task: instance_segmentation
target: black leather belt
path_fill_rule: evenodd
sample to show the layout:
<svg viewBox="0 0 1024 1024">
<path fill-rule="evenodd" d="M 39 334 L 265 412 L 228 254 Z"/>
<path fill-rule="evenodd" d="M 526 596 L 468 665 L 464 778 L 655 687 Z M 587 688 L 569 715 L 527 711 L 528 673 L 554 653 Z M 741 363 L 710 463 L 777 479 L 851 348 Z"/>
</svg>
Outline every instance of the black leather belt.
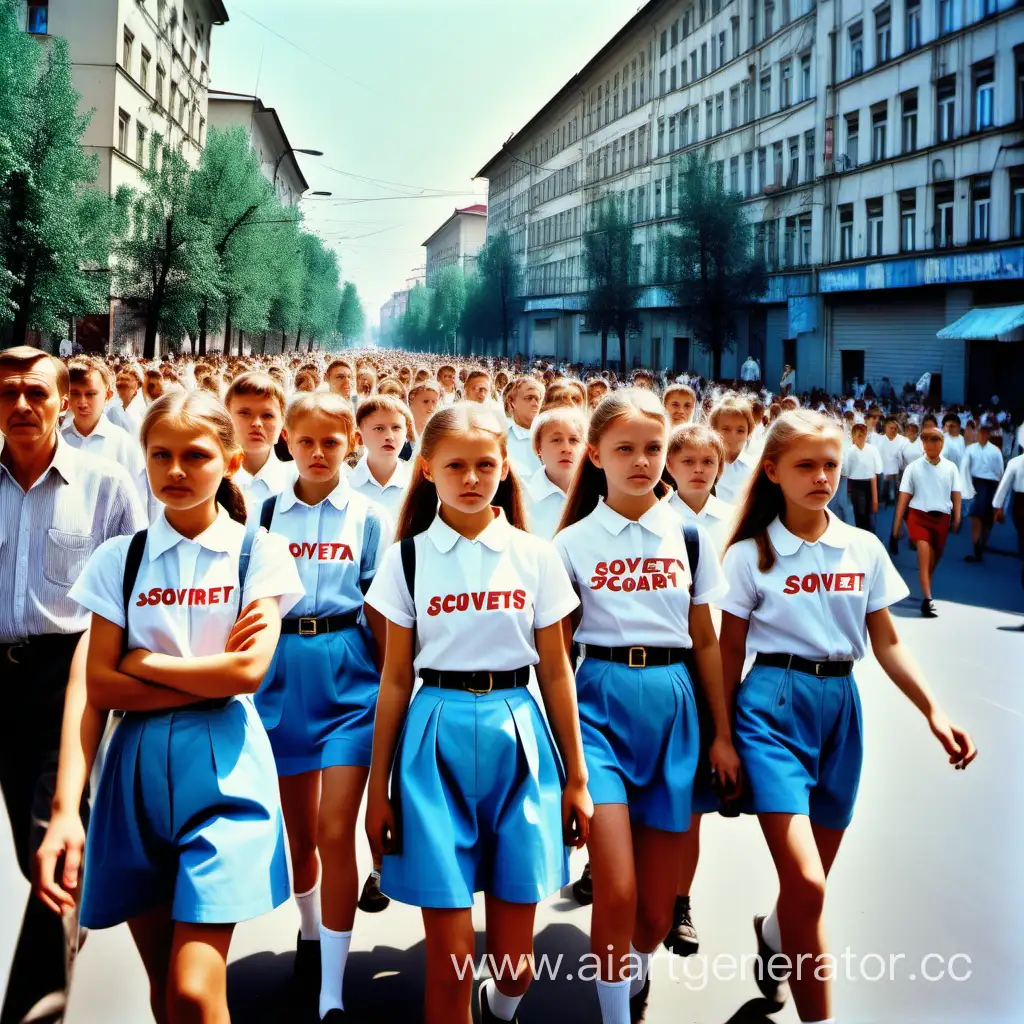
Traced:
<svg viewBox="0 0 1024 1024">
<path fill-rule="evenodd" d="M 754 663 L 768 666 L 786 669 L 820 677 L 841 677 L 851 675 L 855 662 L 851 660 L 841 661 L 813 661 L 794 655 L 789 655 L 781 653 L 757 653 Z"/>
<path fill-rule="evenodd" d="M 479 695 L 483 695 L 495 690 L 501 690 L 519 687 L 524 687 L 528 684 L 530 675 L 529 666 L 512 670 L 490 672 L 486 671 L 465 672 L 422 669 L 419 673 L 424 685 L 445 689 L 461 690 Z"/>
<path fill-rule="evenodd" d="M 302 636 L 314 636 L 324 633 L 338 632 L 358 626 L 359 611 L 353 611 L 342 615 L 328 616 L 319 618 L 311 617 L 286 618 L 281 621 L 281 634 L 296 634 Z"/>
<path fill-rule="evenodd" d="M 148 718 L 171 714 L 181 711 L 213 711 L 223 709 L 234 699 L 230 697 L 202 699 L 189 704 L 171 708 L 136 711 L 114 712 L 115 717 L 134 718 Z"/>
<path fill-rule="evenodd" d="M 592 658 L 626 665 L 631 668 L 660 667 L 685 662 L 692 665 L 693 653 L 692 648 L 640 646 L 620 647 L 603 647 L 588 643 L 584 645 L 585 658 Z"/>
<path fill-rule="evenodd" d="M 0 662 L 5 661 L 15 665 L 30 663 L 42 660 L 50 661 L 55 658 L 72 656 L 82 633 L 66 634 L 45 634 L 29 636 L 15 641 L 0 643 Z"/>
</svg>

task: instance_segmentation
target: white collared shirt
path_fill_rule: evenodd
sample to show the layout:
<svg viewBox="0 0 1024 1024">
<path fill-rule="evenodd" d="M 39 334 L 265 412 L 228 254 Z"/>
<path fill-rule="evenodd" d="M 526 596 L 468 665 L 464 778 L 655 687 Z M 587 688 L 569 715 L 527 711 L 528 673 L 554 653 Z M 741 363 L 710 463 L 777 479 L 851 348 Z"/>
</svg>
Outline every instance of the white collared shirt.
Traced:
<svg viewBox="0 0 1024 1024">
<path fill-rule="evenodd" d="M 1001 450 L 989 441 L 984 446 L 978 441 L 966 447 L 964 459 L 962 466 L 962 473 L 965 478 L 974 477 L 996 481 L 1001 478 L 1004 466 Z"/>
<path fill-rule="evenodd" d="M 415 536 L 416 563 L 415 600 L 410 596 L 405 579 L 399 544 L 387 550 L 365 600 L 389 621 L 406 628 L 417 627 L 416 672 L 426 668 L 454 671 L 506 671 L 539 663 L 534 632 L 559 622 L 580 603 L 551 544 L 511 526 L 501 511 L 475 539 L 466 539 L 436 516 L 426 531 Z"/>
<path fill-rule="evenodd" d="M 284 462 L 277 457 L 275 451 L 271 447 L 267 460 L 256 474 L 251 474 L 243 468 L 234 475 L 233 482 L 241 491 L 246 502 L 247 510 L 250 515 L 260 508 L 268 498 L 277 496 L 292 486 L 297 476 L 294 462 Z"/>
<path fill-rule="evenodd" d="M 137 441 L 139 437 L 141 425 L 146 411 L 146 405 L 144 396 L 141 387 L 126 409 L 122 404 L 120 398 L 116 397 L 105 405 L 104 414 L 111 422 L 125 430 Z"/>
<path fill-rule="evenodd" d="M 547 475 L 545 467 L 541 466 L 526 482 L 525 495 L 528 506 L 528 517 L 531 533 L 550 541 L 554 537 L 563 512 L 567 496 Z"/>
<path fill-rule="evenodd" d="M 952 493 L 961 491 L 960 476 L 958 469 L 952 462 L 941 456 L 935 466 L 926 458 L 916 460 L 904 471 L 899 490 L 910 495 L 909 508 L 924 512 L 939 512 L 950 514 L 953 508 Z"/>
<path fill-rule="evenodd" d="M 901 472 L 914 462 L 924 457 L 924 453 L 923 444 L 919 436 L 914 442 L 907 442 L 900 451 L 900 462 Z"/>
<path fill-rule="evenodd" d="M 788 653 L 812 660 L 863 659 L 867 646 L 866 616 L 908 597 L 909 591 L 875 534 L 846 524 L 827 511 L 828 525 L 824 534 L 815 542 L 807 542 L 793 534 L 776 518 L 768 528 L 768 536 L 777 556 L 774 567 L 764 574 L 759 570 L 757 545 L 752 538 L 731 545 L 723 560 L 729 591 L 719 604 L 723 611 L 748 621 L 747 653 Z"/>
<path fill-rule="evenodd" d="M 316 506 L 308 506 L 296 496 L 294 485 L 277 496 L 270 528 L 272 533 L 284 537 L 306 594 L 294 607 L 294 616 L 321 617 L 344 614 L 362 609 L 364 589 L 373 578 L 385 549 L 390 546 L 394 536 L 394 524 L 388 512 L 353 491 L 343 474 L 335 489 Z M 254 508 L 249 515 L 260 514 Z"/>
<path fill-rule="evenodd" d="M 507 447 L 508 459 L 520 480 L 524 482 L 533 477 L 541 466 L 541 461 L 533 449 L 531 429 L 520 426 L 513 421 L 509 421 L 507 437 Z"/>
<path fill-rule="evenodd" d="M 185 658 L 222 653 L 240 610 L 250 602 L 263 598 L 276 598 L 283 615 L 302 594 L 302 587 L 284 539 L 259 531 L 253 541 L 244 593 L 238 594 L 239 559 L 246 528 L 232 519 L 222 507 L 212 525 L 192 541 L 173 529 L 162 511 L 149 528 L 146 543 L 130 602 L 127 646 Z M 124 629 L 123 583 L 130 537 L 120 537 L 106 542 L 94 553 L 70 593 L 86 609 Z"/>
<path fill-rule="evenodd" d="M 747 482 L 757 465 L 757 460 L 753 458 L 746 452 L 741 452 L 739 456 L 731 463 L 726 462 L 721 476 L 715 487 L 716 494 L 724 503 L 736 506 L 740 501 Z"/>
<path fill-rule="evenodd" d="M 347 479 L 352 490 L 388 511 L 392 518 L 397 520 L 412 473 L 412 462 L 399 459 L 392 475 L 384 485 L 379 484 L 370 470 L 368 463 L 368 455 L 365 451 L 357 463 L 347 474 Z"/>
<path fill-rule="evenodd" d="M 1003 507 L 1010 495 L 1011 491 L 1015 493 L 1024 493 L 1024 454 L 1012 458 L 1007 464 L 993 499 L 993 508 L 999 508 Z"/>
<path fill-rule="evenodd" d="M 575 635 L 576 641 L 607 646 L 645 645 L 671 647 L 690 647 L 689 622 L 691 573 L 685 545 L 682 517 L 662 500 L 635 522 L 610 509 L 602 497 L 591 514 L 556 534 L 554 545 L 582 599 L 583 616 Z M 698 525 L 701 555 L 693 589 L 693 604 L 709 604 L 724 592 L 724 581 L 716 552 L 703 527 Z"/>
<path fill-rule="evenodd" d="M 908 442 L 905 437 L 899 434 L 891 439 L 886 434 L 880 434 L 876 440 L 869 437 L 869 440 L 881 456 L 882 472 L 888 476 L 893 476 L 898 474 L 900 470 L 900 453 Z"/>
<path fill-rule="evenodd" d="M 962 468 L 963 461 L 966 448 L 966 443 L 962 434 L 953 437 L 945 432 L 943 436 L 944 442 L 942 452 L 942 457 L 947 459 L 957 466 L 958 470 Z"/>
<path fill-rule="evenodd" d="M 127 431 L 102 415 L 90 435 L 81 435 L 74 422 L 73 416 L 69 414 L 61 429 L 62 437 L 71 447 L 108 460 L 121 466 L 135 483 L 141 499 L 145 501 L 148 493 L 145 463 L 139 441 Z"/>
<path fill-rule="evenodd" d="M 883 471 L 883 460 L 878 448 L 865 442 L 864 446 L 860 448 L 852 442 L 843 451 L 842 475 L 851 480 L 864 481 L 874 478 Z"/>
<path fill-rule="evenodd" d="M 704 506 L 700 511 L 695 513 L 675 490 L 666 499 L 671 508 L 685 520 L 696 522 L 704 528 L 716 550 L 720 561 L 733 529 L 736 512 L 735 506 L 730 505 L 714 495 L 709 494 Z"/>
</svg>

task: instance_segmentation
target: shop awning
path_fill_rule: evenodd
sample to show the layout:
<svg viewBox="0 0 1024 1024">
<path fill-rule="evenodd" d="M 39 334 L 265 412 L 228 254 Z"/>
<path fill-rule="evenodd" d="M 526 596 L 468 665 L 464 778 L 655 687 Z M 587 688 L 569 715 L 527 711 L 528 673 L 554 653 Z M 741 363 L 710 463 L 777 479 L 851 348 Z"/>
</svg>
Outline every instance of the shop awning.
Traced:
<svg viewBox="0 0 1024 1024">
<path fill-rule="evenodd" d="M 1016 340 L 1003 337 L 1024 326 L 1024 305 L 1010 305 L 1006 306 L 979 307 L 971 310 L 951 324 L 937 332 L 937 337 L 947 339 L 988 340 L 996 338 L 1003 340 Z"/>
</svg>

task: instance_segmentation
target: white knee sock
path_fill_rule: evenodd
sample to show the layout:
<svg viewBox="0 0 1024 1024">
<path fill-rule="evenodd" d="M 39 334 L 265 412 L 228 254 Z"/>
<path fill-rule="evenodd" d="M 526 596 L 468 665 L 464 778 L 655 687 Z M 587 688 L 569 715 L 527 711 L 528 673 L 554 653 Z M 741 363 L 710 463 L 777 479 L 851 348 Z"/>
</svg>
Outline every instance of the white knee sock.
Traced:
<svg viewBox="0 0 1024 1024">
<path fill-rule="evenodd" d="M 630 996 L 630 981 L 608 982 L 598 980 L 596 984 L 601 1012 L 602 1024 L 630 1024 L 629 1000 Z"/>
<path fill-rule="evenodd" d="M 512 1021 L 514 1016 L 523 996 L 507 996 L 499 991 L 493 979 L 488 979 L 483 983 L 484 995 L 491 1012 L 501 1020 Z"/>
<path fill-rule="evenodd" d="M 762 936 L 764 940 L 771 949 L 776 952 L 782 952 L 782 942 L 777 910 L 777 903 L 762 923 Z"/>
<path fill-rule="evenodd" d="M 344 974 L 353 932 L 337 932 L 320 925 L 321 956 L 321 986 L 319 1004 L 319 1012 L 321 1019 L 332 1009 L 344 1009 L 342 995 Z"/>
<path fill-rule="evenodd" d="M 304 940 L 319 940 L 320 936 L 321 915 L 320 904 L 320 890 L 319 881 L 306 893 L 296 893 L 294 898 L 300 914 L 300 937 Z"/>
<path fill-rule="evenodd" d="M 631 961 L 635 960 L 639 965 L 639 969 L 631 980 L 630 987 L 630 996 L 631 998 L 639 994 L 647 979 L 649 972 L 653 953 L 642 953 L 636 950 L 631 943 L 630 947 Z"/>
</svg>

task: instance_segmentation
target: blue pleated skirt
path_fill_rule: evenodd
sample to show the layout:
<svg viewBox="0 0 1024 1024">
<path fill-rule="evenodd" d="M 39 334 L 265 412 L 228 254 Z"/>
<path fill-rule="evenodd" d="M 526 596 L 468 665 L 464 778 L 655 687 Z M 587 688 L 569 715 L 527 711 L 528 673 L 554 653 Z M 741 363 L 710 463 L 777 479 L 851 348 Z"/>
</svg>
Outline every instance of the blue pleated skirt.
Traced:
<svg viewBox="0 0 1024 1024">
<path fill-rule="evenodd" d="M 254 701 L 271 741 L 278 774 L 286 776 L 342 765 L 369 766 L 379 678 L 362 628 L 354 628 L 308 637 L 295 634 L 281 635 L 275 656 Z"/>
<path fill-rule="evenodd" d="M 593 658 L 584 658 L 576 672 L 578 704 L 590 792 L 595 805 L 619 803 L 628 805 L 631 820 L 650 827 L 672 832 L 687 832 L 692 811 L 694 780 L 700 747 L 698 713 L 690 677 L 684 664 L 637 669 Z"/>
<path fill-rule="evenodd" d="M 81 917 L 83 927 L 111 927 L 161 905 L 170 904 L 174 921 L 217 924 L 240 922 L 269 912 L 290 898 L 285 838 L 274 762 L 268 738 L 250 699 L 242 697 L 217 710 L 178 710 L 152 715 L 127 714 L 113 731 L 97 790 L 87 842 Z"/>
<path fill-rule="evenodd" d="M 568 852 L 563 839 L 561 804 L 564 773 L 549 730 L 537 704 L 524 687 L 478 695 L 423 686 L 413 698 L 396 751 L 391 783 L 392 801 L 398 824 L 398 851 L 383 858 L 380 887 L 388 895 L 404 903 L 428 908 L 469 908 L 480 890 L 512 903 L 538 903 L 568 883 Z"/>
</svg>

